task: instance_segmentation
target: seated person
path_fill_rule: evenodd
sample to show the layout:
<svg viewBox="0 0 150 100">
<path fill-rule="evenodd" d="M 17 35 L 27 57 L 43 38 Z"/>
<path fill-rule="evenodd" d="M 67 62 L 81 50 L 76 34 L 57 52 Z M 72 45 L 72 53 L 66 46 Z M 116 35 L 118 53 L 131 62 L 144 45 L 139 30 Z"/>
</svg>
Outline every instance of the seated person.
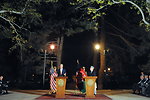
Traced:
<svg viewBox="0 0 150 100">
<path fill-rule="evenodd" d="M 148 75 L 146 75 L 145 74 L 144 79 L 145 77 L 144 82 L 142 86 L 142 95 L 145 95 L 145 91 L 147 87 L 146 85 L 149 79 L 148 80 Z"/>
<path fill-rule="evenodd" d="M 8 89 L 7 91 L 8 86 L 3 80 L 3 76 L 0 76 L 0 92 L 1 94 L 8 93 Z"/>
<path fill-rule="evenodd" d="M 140 81 L 137 83 L 133 85 L 133 93 L 136 93 L 137 90 L 139 95 L 140 93 L 141 95 L 142 89 L 142 88 L 144 85 L 144 83 L 145 79 L 143 75 L 140 76 Z"/>
<path fill-rule="evenodd" d="M 145 85 L 146 89 L 145 90 L 145 96 L 150 96 L 150 76 L 149 74 L 149 78 L 146 84 Z"/>
</svg>

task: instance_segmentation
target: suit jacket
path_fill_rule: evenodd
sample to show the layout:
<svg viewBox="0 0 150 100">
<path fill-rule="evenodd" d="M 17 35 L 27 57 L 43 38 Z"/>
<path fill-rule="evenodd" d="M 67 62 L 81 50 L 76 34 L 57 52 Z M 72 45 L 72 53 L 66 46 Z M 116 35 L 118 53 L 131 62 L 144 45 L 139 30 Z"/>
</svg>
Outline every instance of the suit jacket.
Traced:
<svg viewBox="0 0 150 100">
<path fill-rule="evenodd" d="M 66 72 L 66 71 L 63 67 L 62 74 L 60 74 L 60 69 L 57 70 L 58 76 L 65 76 Z"/>
<path fill-rule="evenodd" d="M 143 79 L 139 81 L 138 84 L 140 87 L 143 87 L 145 84 L 144 85 L 145 79 Z"/>
<path fill-rule="evenodd" d="M 145 84 L 150 80 L 148 78 L 147 79 L 146 78 L 144 82 Z"/>
<path fill-rule="evenodd" d="M 0 86 L 2 86 L 3 82 L 4 81 L 0 80 Z"/>
<path fill-rule="evenodd" d="M 94 69 L 91 73 L 91 71 L 88 72 L 88 76 L 96 76 L 96 73 Z"/>
<path fill-rule="evenodd" d="M 150 78 L 147 83 L 150 85 Z"/>
</svg>

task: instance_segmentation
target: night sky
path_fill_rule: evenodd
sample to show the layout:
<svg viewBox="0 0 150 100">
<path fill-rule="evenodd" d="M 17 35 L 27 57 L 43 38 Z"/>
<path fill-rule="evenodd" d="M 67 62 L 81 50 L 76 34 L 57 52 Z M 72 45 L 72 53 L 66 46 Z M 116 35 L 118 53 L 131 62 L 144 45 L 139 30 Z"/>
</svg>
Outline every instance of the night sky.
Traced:
<svg viewBox="0 0 150 100">
<path fill-rule="evenodd" d="M 76 71 L 77 63 L 77 59 L 78 59 L 81 65 L 81 66 L 85 66 L 87 69 L 88 71 L 88 69 L 92 64 L 93 66 L 93 58 L 94 46 L 95 34 L 93 32 L 87 31 L 86 32 L 80 33 L 78 33 L 74 35 L 69 37 L 65 37 L 63 52 L 62 59 L 62 63 L 64 63 L 64 67 L 65 66 L 67 70 L 68 68 L 68 73 L 72 74 L 72 71 L 75 75 L 74 71 Z"/>
</svg>

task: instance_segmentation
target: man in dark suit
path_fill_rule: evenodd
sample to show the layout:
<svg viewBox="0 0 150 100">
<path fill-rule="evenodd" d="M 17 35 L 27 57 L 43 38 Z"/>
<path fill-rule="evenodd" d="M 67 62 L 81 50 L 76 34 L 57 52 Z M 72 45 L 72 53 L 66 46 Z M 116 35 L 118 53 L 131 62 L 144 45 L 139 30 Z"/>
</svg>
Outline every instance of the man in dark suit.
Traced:
<svg viewBox="0 0 150 100">
<path fill-rule="evenodd" d="M 60 68 L 57 70 L 58 76 L 66 76 L 66 71 L 63 67 L 63 64 L 60 64 Z"/>
<path fill-rule="evenodd" d="M 146 84 L 145 85 L 146 89 L 145 90 L 145 95 L 150 97 L 150 76 L 149 74 L 149 78 Z"/>
<path fill-rule="evenodd" d="M 88 76 L 96 76 L 96 73 L 93 66 L 91 66 L 90 69 L 89 73 L 88 71 Z"/>
<path fill-rule="evenodd" d="M 91 66 L 90 69 L 89 73 L 88 71 L 88 76 L 96 76 L 96 73 L 94 69 L 94 66 Z M 96 82 L 95 82 L 94 95 L 96 95 L 96 90 L 97 86 Z"/>
<path fill-rule="evenodd" d="M 147 86 L 145 85 L 147 84 L 149 79 L 148 76 L 148 75 L 143 76 L 145 77 L 143 86 L 142 87 L 142 95 L 146 95 L 145 91 L 146 91 Z"/>
<path fill-rule="evenodd" d="M 8 93 L 8 89 L 7 91 L 8 86 L 3 80 L 3 76 L 0 76 L 0 94 Z"/>
<path fill-rule="evenodd" d="M 142 89 L 144 85 L 145 79 L 145 78 L 142 74 L 140 77 L 140 81 L 137 83 L 133 85 L 133 93 L 136 93 L 137 90 L 139 95 L 140 94 L 142 93 Z"/>
<path fill-rule="evenodd" d="M 0 94 L 2 94 L 2 89 L 3 83 L 2 80 L 3 82 L 3 77 L 1 75 L 0 78 Z"/>
</svg>

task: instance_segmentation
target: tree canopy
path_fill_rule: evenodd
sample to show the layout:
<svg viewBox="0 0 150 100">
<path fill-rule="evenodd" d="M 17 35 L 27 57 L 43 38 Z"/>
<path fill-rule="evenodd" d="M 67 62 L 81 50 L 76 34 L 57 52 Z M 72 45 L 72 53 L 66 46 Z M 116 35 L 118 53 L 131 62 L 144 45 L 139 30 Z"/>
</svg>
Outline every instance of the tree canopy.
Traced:
<svg viewBox="0 0 150 100">
<path fill-rule="evenodd" d="M 51 3 L 54 9 L 54 10 L 49 10 L 51 11 L 46 13 L 48 13 L 52 12 L 51 15 L 52 17 L 55 12 L 57 12 L 55 10 L 61 10 L 61 8 L 65 9 L 68 14 L 66 17 L 66 15 L 62 16 L 57 16 L 57 22 L 61 23 L 61 24 L 57 24 L 57 26 L 59 25 L 64 26 L 69 29 L 69 25 L 66 27 L 66 25 L 62 25 L 64 24 L 64 20 L 63 22 L 58 20 L 59 19 L 63 17 L 64 19 L 65 17 L 68 22 L 71 21 L 73 22 L 71 23 L 75 25 L 73 26 L 77 26 L 76 23 L 78 23 L 77 20 L 72 19 L 68 20 L 67 18 L 68 15 L 68 19 L 70 15 L 75 11 L 80 11 L 79 13 L 83 12 L 84 10 L 85 14 L 79 14 L 80 15 L 75 17 L 77 17 L 81 16 L 81 19 L 86 16 L 91 16 L 91 19 L 88 20 L 95 20 L 100 16 L 107 14 L 106 12 L 108 8 L 114 5 L 120 5 L 131 4 L 131 9 L 137 9 L 137 14 L 141 15 L 141 18 L 140 25 L 144 25 L 148 31 L 150 28 L 149 29 L 150 11 L 150 1 L 148 0 L 65 0 L 67 1 L 61 0 L 34 0 L 14 0 L 13 2 L 10 0 L 1 0 L 0 6 L 1 4 L 0 17 L 2 19 L 0 19 L 3 23 L 0 24 L 1 32 L 3 31 L 3 35 L 6 37 L 10 38 L 15 42 L 14 49 L 17 45 L 21 45 L 20 46 L 26 43 L 27 42 L 27 38 L 24 37 L 28 36 L 28 34 L 33 32 L 38 29 L 38 24 L 40 28 L 41 27 L 40 25 L 42 22 L 42 15 L 39 11 L 39 6 L 43 4 L 46 4 L 44 5 Z M 74 30 L 72 25 L 67 33 L 68 34 L 69 34 L 73 32 L 75 33 L 75 29 Z M 57 7 L 57 4 L 58 6 L 60 2 L 64 2 L 62 7 Z M 85 23 L 86 24 L 85 20 L 82 22 L 80 19 L 80 23 L 84 24 Z M 48 22 L 54 23 L 57 23 L 52 20 Z M 79 26 L 77 29 L 81 31 L 82 30 Z M 70 7 L 71 8 L 67 9 L 66 8 Z M 52 27 L 56 26 L 56 24 Z M 88 15 L 86 15 L 87 12 Z M 55 29 L 57 29 L 56 28 L 52 28 Z M 34 27 L 36 26 L 37 28 Z M 27 35 L 24 34 L 26 33 Z"/>
<path fill-rule="evenodd" d="M 144 25 L 147 31 L 148 30 L 150 29 L 149 27 L 150 27 L 150 1 L 148 0 L 72 0 L 74 1 L 70 4 L 77 5 L 77 9 L 84 9 L 90 16 L 91 14 L 91 19 L 94 20 L 98 18 L 100 16 L 107 14 L 106 11 L 109 10 L 110 7 L 116 5 L 122 5 L 131 4 L 131 7 L 129 8 L 133 9 L 137 9 L 136 12 L 137 10 L 137 14 L 141 15 L 141 18 L 140 25 Z"/>
<path fill-rule="evenodd" d="M 24 54 L 26 61 L 23 61 L 29 65 L 33 65 L 32 60 L 37 58 L 37 61 L 40 60 L 37 54 L 37 49 L 40 49 L 45 43 L 51 39 L 58 37 L 65 34 L 65 35 L 69 36 L 73 34 L 78 33 L 91 29 L 98 33 L 101 26 L 100 20 L 102 16 L 106 17 L 105 25 L 107 25 L 106 29 L 109 30 L 108 32 L 106 32 L 108 39 L 107 45 L 111 45 L 113 49 L 117 44 L 117 49 L 114 54 L 117 54 L 120 50 L 124 50 L 129 53 L 123 52 L 124 54 L 119 53 L 117 59 L 121 58 L 124 59 L 124 63 L 132 59 L 127 59 L 126 54 L 128 54 L 132 57 L 137 57 L 138 52 L 141 56 L 148 52 L 150 46 L 148 42 L 149 40 L 149 35 L 148 35 L 150 28 L 150 0 L 1 0 L 0 5 L 0 22 L 1 20 L 0 27 L 1 39 L 5 38 L 9 38 L 13 43 L 13 45 L 11 49 L 15 49 L 19 47 L 19 51 L 23 49 L 28 48 Z M 114 40 L 120 39 L 124 42 L 118 42 Z M 118 7 L 117 14 L 113 9 Z M 133 12 L 131 11 L 135 11 L 132 16 L 129 14 Z M 144 27 L 148 32 L 143 31 L 143 27 Z M 114 25 L 113 22 L 115 19 L 116 23 Z M 125 42 L 127 46 L 123 46 Z M 137 14 L 138 18 L 134 15 Z M 119 22 L 124 22 L 124 26 L 122 23 Z M 122 6 L 125 9 L 121 9 Z M 133 42 L 134 39 L 137 42 Z M 137 24 L 141 26 L 140 28 Z M 120 13 L 124 12 L 125 14 Z M 112 33 L 110 33 L 111 29 Z M 32 58 L 29 60 L 27 59 Z M 114 18 L 112 19 L 109 18 Z"/>
</svg>

